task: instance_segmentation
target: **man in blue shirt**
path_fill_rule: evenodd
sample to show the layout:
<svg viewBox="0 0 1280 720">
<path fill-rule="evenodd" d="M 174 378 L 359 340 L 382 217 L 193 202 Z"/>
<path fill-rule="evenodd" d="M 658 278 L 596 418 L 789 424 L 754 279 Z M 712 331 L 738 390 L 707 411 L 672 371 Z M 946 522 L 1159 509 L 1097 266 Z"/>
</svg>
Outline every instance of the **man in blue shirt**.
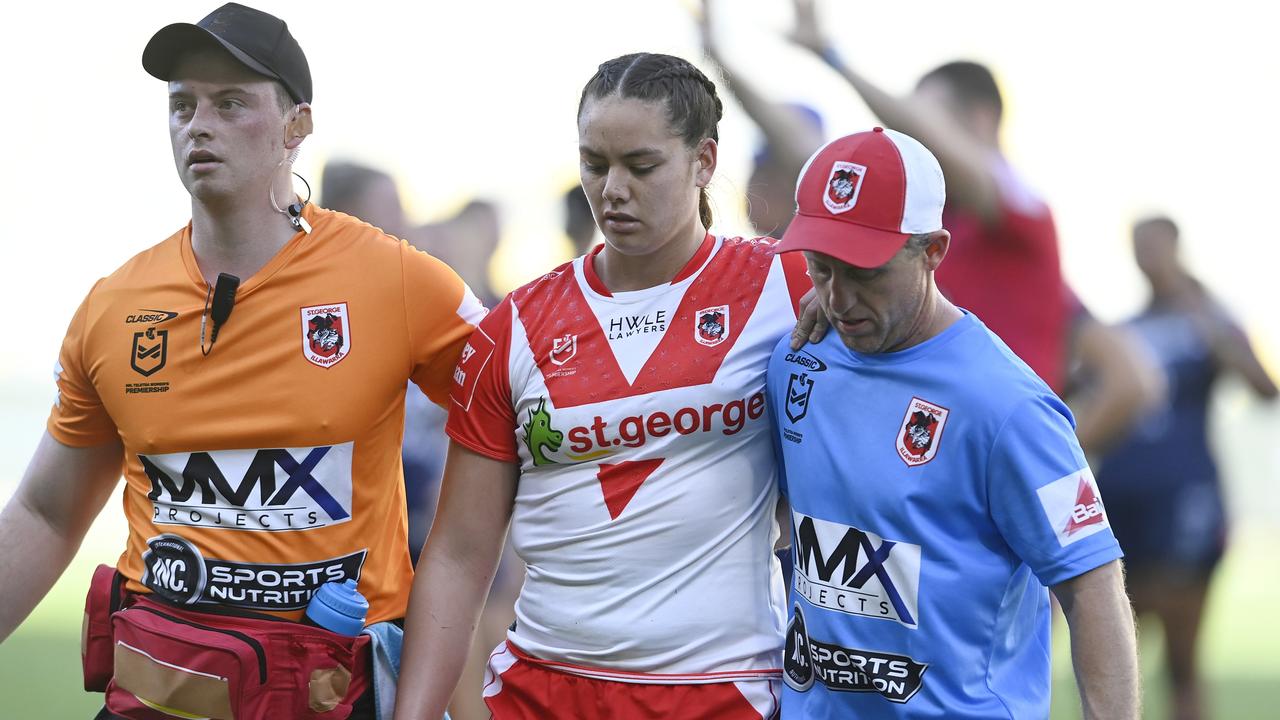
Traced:
<svg viewBox="0 0 1280 720">
<path fill-rule="evenodd" d="M 975 316 L 952 305 L 937 289 L 932 276 L 945 257 L 951 236 L 942 228 L 943 180 L 937 161 L 920 143 L 901 133 L 879 128 L 830 142 L 810 159 L 797 184 L 797 213 L 778 250 L 804 252 L 819 302 L 836 332 L 798 351 L 780 343 L 769 365 L 768 388 L 785 494 L 792 508 L 795 569 L 785 655 L 784 717 L 1048 718 L 1050 682 L 1050 587 L 1064 609 L 1071 633 L 1072 655 L 1086 718 L 1137 718 L 1139 692 L 1134 628 L 1115 541 L 1093 478 L 1075 438 L 1070 413 L 1048 387 Z"/>
</svg>

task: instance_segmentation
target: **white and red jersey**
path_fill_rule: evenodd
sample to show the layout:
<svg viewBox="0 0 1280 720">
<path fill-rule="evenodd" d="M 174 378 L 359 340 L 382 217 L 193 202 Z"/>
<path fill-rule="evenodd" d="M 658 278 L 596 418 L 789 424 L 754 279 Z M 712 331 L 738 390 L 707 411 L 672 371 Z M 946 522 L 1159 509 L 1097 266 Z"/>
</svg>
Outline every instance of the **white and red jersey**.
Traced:
<svg viewBox="0 0 1280 720">
<path fill-rule="evenodd" d="M 777 677 L 785 612 L 779 565 L 771 552 L 778 532 L 774 516 L 777 472 L 765 414 L 764 373 L 772 349 L 794 326 L 798 299 L 810 287 L 801 256 L 775 256 L 773 239 L 719 239 L 711 236 L 671 283 L 639 291 L 610 293 L 593 271 L 594 253 L 577 259 L 512 292 L 471 336 L 456 372 L 447 431 L 453 440 L 485 456 L 521 465 L 510 538 L 528 568 L 509 641 L 529 654 L 569 672 L 629 682 L 693 683 Z"/>
</svg>

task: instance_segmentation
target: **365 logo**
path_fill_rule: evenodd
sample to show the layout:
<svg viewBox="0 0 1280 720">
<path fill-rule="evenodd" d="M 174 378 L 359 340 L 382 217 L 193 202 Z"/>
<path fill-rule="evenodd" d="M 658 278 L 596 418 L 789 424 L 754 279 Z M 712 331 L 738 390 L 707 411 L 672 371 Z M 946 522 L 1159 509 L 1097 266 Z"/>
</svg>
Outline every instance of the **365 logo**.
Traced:
<svg viewBox="0 0 1280 720">
<path fill-rule="evenodd" d="M 159 371 L 165 366 L 167 359 L 167 349 L 168 331 L 151 327 L 146 330 L 134 333 L 131 354 L 131 366 L 134 371 L 145 377 L 149 377 Z"/>
</svg>

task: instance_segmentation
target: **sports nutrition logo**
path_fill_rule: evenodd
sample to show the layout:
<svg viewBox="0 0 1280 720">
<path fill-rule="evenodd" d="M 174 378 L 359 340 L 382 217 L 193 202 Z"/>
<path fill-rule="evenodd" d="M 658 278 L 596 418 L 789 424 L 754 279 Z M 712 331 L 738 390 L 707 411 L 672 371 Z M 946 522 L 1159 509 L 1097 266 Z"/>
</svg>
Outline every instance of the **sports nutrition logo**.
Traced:
<svg viewBox="0 0 1280 720">
<path fill-rule="evenodd" d="M 179 605 L 214 604 L 262 611 L 285 611 L 303 609 L 321 584 L 359 578 L 368 551 L 362 550 L 344 556 L 303 563 L 247 563 L 204 558 L 193 543 L 176 534 L 162 534 L 148 540 L 143 556 L 144 568 L 142 583 L 162 598 Z"/>
<path fill-rule="evenodd" d="M 921 550 L 919 545 L 885 539 L 873 533 L 856 528 L 811 517 L 793 510 L 795 567 L 794 586 L 797 592 L 814 606 L 863 617 L 891 620 L 911 628 L 918 626 L 918 596 Z"/>
<path fill-rule="evenodd" d="M 147 497 L 153 502 L 153 523 L 197 527 L 272 532 L 308 530 L 346 522 L 351 518 L 352 496 L 351 470 L 353 442 L 338 445 L 307 448 L 230 450 L 138 456 L 152 487 Z"/>
<path fill-rule="evenodd" d="M 802 606 L 796 602 L 786 632 L 783 676 L 787 685 L 798 692 L 808 691 L 816 681 L 836 692 L 875 692 L 893 703 L 907 703 L 920 689 L 927 664 L 917 662 L 909 656 L 847 647 L 817 640 L 808 635 Z"/>
</svg>

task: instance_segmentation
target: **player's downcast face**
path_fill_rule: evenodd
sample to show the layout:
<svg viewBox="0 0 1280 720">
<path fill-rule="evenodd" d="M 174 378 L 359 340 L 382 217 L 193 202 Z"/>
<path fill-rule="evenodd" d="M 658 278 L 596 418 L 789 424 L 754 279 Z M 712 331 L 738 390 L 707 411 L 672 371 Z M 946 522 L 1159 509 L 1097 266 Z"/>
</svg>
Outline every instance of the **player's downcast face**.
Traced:
<svg viewBox="0 0 1280 720">
<path fill-rule="evenodd" d="M 901 350 L 920 342 L 926 318 L 926 300 L 929 289 L 929 278 L 924 253 L 904 246 L 889 262 L 875 268 L 861 268 L 824 254 L 808 251 L 804 253 L 819 303 L 847 348 L 862 353 L 881 353 Z"/>
<path fill-rule="evenodd" d="M 183 184 L 193 197 L 207 201 L 243 195 L 259 198 L 264 196 L 280 163 L 285 157 L 285 122 L 275 82 L 248 70 L 224 51 L 210 48 L 187 53 L 176 63 L 169 85 L 169 128 L 175 164 Z"/>
<path fill-rule="evenodd" d="M 609 96 L 588 101 L 579 118 L 580 169 L 582 184 L 590 203 L 595 220 L 612 248 L 627 255 L 646 255 L 659 249 L 675 238 L 685 238 L 692 234 L 697 223 L 699 189 L 709 181 L 714 168 L 706 168 L 693 149 L 687 147 L 668 122 L 666 103 Z"/>
</svg>

